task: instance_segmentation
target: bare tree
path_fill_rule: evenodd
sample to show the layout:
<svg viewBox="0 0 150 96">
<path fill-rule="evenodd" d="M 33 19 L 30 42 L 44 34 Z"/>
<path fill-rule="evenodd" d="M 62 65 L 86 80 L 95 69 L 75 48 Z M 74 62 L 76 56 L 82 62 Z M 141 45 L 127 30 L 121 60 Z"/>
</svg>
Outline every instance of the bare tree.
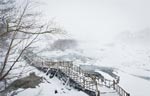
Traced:
<svg viewBox="0 0 150 96">
<path fill-rule="evenodd" d="M 50 27 L 49 25 L 42 23 L 39 19 L 40 13 L 33 11 L 33 2 L 29 2 L 29 0 L 25 0 L 21 6 L 16 6 L 18 3 L 17 4 L 15 0 L 1 0 L 0 3 L 0 53 L 1 57 L 0 62 L 0 81 L 4 80 L 8 75 L 11 71 L 15 65 L 20 59 L 25 50 L 33 43 L 35 42 L 39 35 L 43 34 L 56 32 L 60 32 L 61 30 L 60 28 Z M 14 53 L 17 53 L 14 58 Z M 12 62 L 8 62 L 11 60 L 12 60 Z"/>
</svg>

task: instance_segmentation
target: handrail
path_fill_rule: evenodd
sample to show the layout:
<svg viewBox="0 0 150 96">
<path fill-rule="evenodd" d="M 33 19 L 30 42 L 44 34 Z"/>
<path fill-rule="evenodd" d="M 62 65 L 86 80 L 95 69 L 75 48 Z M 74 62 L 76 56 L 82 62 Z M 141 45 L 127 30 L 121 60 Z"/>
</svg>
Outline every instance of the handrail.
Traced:
<svg viewBox="0 0 150 96">
<path fill-rule="evenodd" d="M 129 96 L 131 95 L 127 92 L 121 87 L 117 84 L 116 85 L 115 83 L 114 88 L 120 96 Z"/>
<path fill-rule="evenodd" d="M 31 62 L 35 67 L 39 67 L 44 68 L 42 67 L 53 68 L 59 69 L 63 72 L 69 77 L 74 80 L 78 83 L 84 88 L 95 92 L 97 91 L 96 87 L 98 86 L 96 85 L 102 85 L 106 86 L 110 88 L 112 88 L 121 96 L 130 96 L 130 94 L 126 92 L 123 88 L 118 85 L 119 82 L 118 81 L 116 82 L 115 80 L 111 81 L 113 80 L 109 80 L 104 78 L 95 78 L 95 79 L 94 81 L 92 77 L 87 77 L 86 74 L 87 74 L 86 71 L 82 70 L 79 66 L 74 65 L 72 61 L 57 61 L 57 62 L 46 60 L 46 61 L 42 58 L 37 56 L 36 59 L 39 59 L 35 61 L 34 62 L 33 58 L 28 58 L 28 56 L 23 56 L 30 61 L 31 61 Z M 101 79 L 100 83 L 99 81 L 98 83 L 99 79 Z"/>
</svg>

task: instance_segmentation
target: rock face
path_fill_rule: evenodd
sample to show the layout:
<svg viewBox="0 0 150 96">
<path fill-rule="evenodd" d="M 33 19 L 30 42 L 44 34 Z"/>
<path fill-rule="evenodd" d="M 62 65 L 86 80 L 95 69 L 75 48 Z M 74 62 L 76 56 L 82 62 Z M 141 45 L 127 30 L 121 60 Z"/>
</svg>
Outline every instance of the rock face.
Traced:
<svg viewBox="0 0 150 96">
<path fill-rule="evenodd" d="M 26 89 L 27 88 L 34 88 L 42 82 L 42 77 L 36 76 L 35 73 L 30 73 L 30 75 L 26 77 L 19 79 L 16 80 L 11 84 L 10 85 L 8 88 L 9 91 L 16 90 L 20 88 Z"/>
<path fill-rule="evenodd" d="M 16 80 L 9 85 L 5 90 L 0 92 L 0 96 L 7 96 L 7 93 L 11 92 L 20 88 L 26 89 L 27 88 L 34 88 L 39 85 L 42 81 L 43 80 L 42 77 L 36 76 L 36 74 L 34 73 L 30 73 L 30 75 L 26 77 L 19 79 Z M 16 94 L 15 92 L 14 94 Z"/>
</svg>

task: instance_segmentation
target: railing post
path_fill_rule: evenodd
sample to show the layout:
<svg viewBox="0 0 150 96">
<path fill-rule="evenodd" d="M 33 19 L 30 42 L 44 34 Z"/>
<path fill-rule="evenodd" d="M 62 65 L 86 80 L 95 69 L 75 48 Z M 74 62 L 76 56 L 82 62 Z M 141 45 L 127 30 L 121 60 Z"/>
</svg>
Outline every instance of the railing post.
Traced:
<svg viewBox="0 0 150 96">
<path fill-rule="evenodd" d="M 83 87 L 85 90 L 85 78 L 83 76 Z"/>
<path fill-rule="evenodd" d="M 115 81 L 113 79 L 113 88 L 115 91 Z"/>
<path fill-rule="evenodd" d="M 97 91 L 97 95 L 95 96 L 100 96 L 100 91 Z"/>
</svg>

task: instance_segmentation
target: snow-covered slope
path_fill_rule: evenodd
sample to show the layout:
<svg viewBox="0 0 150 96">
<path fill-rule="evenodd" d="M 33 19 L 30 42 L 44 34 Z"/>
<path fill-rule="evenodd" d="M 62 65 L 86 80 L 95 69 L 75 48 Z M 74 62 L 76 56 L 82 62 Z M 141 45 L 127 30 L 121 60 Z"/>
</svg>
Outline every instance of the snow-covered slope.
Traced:
<svg viewBox="0 0 150 96">
<path fill-rule="evenodd" d="M 131 37 L 128 41 L 130 42 L 119 41 L 115 41 L 115 43 L 113 43 L 102 45 L 97 42 L 79 42 L 79 46 L 78 49 L 74 50 L 69 49 L 69 50 L 62 51 L 56 50 L 58 51 L 46 51 L 42 53 L 38 54 L 41 56 L 44 56 L 48 58 L 48 59 L 57 60 L 67 60 L 74 61 L 75 64 L 80 65 L 93 65 L 107 67 L 111 67 L 117 69 L 116 72 L 120 77 L 120 84 L 125 90 L 131 94 L 131 96 L 149 96 L 150 93 L 148 89 L 150 89 L 150 48 L 146 46 L 140 46 L 143 44 L 141 43 L 138 44 L 139 40 L 142 42 L 145 42 L 142 40 L 147 40 L 145 39 L 137 39 L 139 35 L 135 35 L 133 36 L 137 38 L 136 39 L 133 38 Z M 135 41 L 137 45 L 131 44 L 133 40 L 134 39 L 134 43 Z M 127 35 L 124 37 L 124 41 L 126 38 L 130 33 L 128 34 L 124 33 Z M 144 34 L 147 34 L 146 30 L 145 32 L 144 30 Z M 141 34 L 140 32 L 136 34 Z M 140 91 L 143 89 L 145 91 Z"/>
<path fill-rule="evenodd" d="M 35 69 L 31 71 L 34 72 L 39 76 L 43 76 L 41 77 L 45 78 L 43 82 L 38 86 L 35 88 L 31 88 L 25 89 L 27 90 L 21 89 L 17 90 L 18 94 L 14 96 L 88 96 L 88 95 L 81 91 L 76 90 L 68 86 L 64 86 L 62 81 L 61 81 L 57 78 L 55 77 L 51 79 L 42 72 L 41 72 L 34 68 Z M 54 92 L 57 91 L 57 93 Z"/>
</svg>

